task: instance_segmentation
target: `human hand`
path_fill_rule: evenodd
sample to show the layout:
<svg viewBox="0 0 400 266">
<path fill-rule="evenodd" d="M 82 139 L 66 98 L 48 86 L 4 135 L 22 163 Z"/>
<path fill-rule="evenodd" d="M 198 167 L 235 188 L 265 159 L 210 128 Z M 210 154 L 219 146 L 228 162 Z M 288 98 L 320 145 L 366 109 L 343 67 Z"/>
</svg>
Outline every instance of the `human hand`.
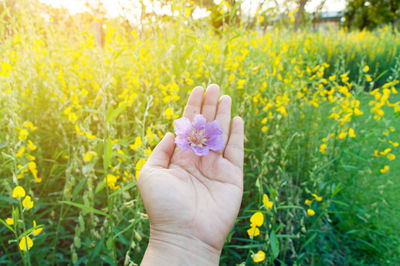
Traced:
<svg viewBox="0 0 400 266">
<path fill-rule="evenodd" d="M 192 150 L 187 151 L 175 146 L 173 134 L 168 133 L 155 148 L 141 171 L 138 180 L 138 187 L 150 220 L 150 237 L 149 244 L 141 265 L 153 264 L 162 265 L 178 264 L 203 265 L 213 265 L 218 264 L 220 254 L 225 240 L 234 223 L 239 211 L 243 190 L 243 149 L 244 127 L 243 120 L 239 117 L 233 118 L 230 134 L 231 114 L 231 98 L 225 94 L 218 102 L 219 90 L 218 85 L 209 85 L 203 100 L 204 89 L 198 86 L 192 91 L 185 108 L 183 116 L 192 121 L 196 114 L 202 114 L 208 121 L 218 120 L 223 131 L 224 143 L 224 149 L 220 151 L 211 151 L 207 156 L 196 156 Z"/>
</svg>

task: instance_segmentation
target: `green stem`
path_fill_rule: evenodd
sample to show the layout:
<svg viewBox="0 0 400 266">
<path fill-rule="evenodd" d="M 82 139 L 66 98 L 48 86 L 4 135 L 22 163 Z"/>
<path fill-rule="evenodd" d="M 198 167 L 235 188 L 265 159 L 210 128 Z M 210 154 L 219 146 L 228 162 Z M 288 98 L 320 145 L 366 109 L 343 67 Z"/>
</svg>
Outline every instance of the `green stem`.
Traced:
<svg viewBox="0 0 400 266">
<path fill-rule="evenodd" d="M 23 232 L 26 232 L 26 228 L 24 216 L 23 211 L 21 200 L 22 199 L 17 200 L 19 201 L 19 207 L 21 215 L 23 226 Z M 30 266 L 31 264 L 30 258 L 29 249 L 27 241 L 27 236 L 24 237 L 25 242 L 25 246 L 26 250 L 25 250 L 27 258 L 27 264 Z"/>
<path fill-rule="evenodd" d="M 12 217 L 14 221 L 14 232 L 15 238 L 17 242 L 17 247 L 21 257 L 24 265 L 26 265 L 25 257 L 22 252 L 20 248 L 19 249 L 18 237 L 19 239 L 18 235 L 17 226 L 18 220 L 17 222 L 15 218 L 13 214 L 13 217 Z M 11 259 L 8 253 L 7 254 L 9 257 L 12 262 L 12 257 Z M 4 250 L 6 250 L 5 247 Z M 12 212 L 14 213 L 14 211 Z"/>
<path fill-rule="evenodd" d="M 108 208 L 108 212 L 109 226 L 109 230 L 111 234 L 112 240 L 112 259 L 115 265 L 117 265 L 116 252 L 116 248 L 114 235 L 113 230 L 113 220 L 112 213 L 113 209 L 114 197 L 110 197 L 110 189 L 107 183 L 107 190 Z"/>
</svg>

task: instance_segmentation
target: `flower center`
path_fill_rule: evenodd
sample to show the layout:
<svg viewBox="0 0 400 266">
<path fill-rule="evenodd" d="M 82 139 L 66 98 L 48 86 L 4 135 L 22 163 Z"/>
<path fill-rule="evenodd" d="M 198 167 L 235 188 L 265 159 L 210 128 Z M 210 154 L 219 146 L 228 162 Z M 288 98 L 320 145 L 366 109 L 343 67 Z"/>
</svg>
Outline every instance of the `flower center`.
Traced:
<svg viewBox="0 0 400 266">
<path fill-rule="evenodd" d="M 188 137 L 188 141 L 192 144 L 190 145 L 201 147 L 205 146 L 205 141 L 206 143 L 207 139 L 204 135 L 205 135 L 205 130 L 199 130 L 199 131 L 193 128 L 192 129 L 190 134 Z"/>
</svg>

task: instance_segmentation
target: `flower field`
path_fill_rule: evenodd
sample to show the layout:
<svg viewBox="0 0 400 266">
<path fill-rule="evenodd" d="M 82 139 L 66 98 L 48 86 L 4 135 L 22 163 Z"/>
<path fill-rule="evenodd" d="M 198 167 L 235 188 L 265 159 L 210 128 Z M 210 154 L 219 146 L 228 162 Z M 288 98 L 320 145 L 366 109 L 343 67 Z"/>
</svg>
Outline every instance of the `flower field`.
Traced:
<svg viewBox="0 0 400 266">
<path fill-rule="evenodd" d="M 168 131 L 173 133 L 173 121 L 180 117 L 190 91 L 197 85 L 219 84 L 222 92 L 232 97 L 233 114 L 242 116 L 245 122 L 244 194 L 240 213 L 225 244 L 221 257 L 221 265 L 286 264 L 292 265 L 315 264 L 400 264 L 400 81 L 400 39 L 387 28 L 374 32 L 295 32 L 278 28 L 264 32 L 257 32 L 245 26 L 224 25 L 219 33 L 210 26 L 188 19 L 183 10 L 175 20 L 156 23 L 141 31 L 127 28 L 113 19 L 105 23 L 104 47 L 99 46 L 91 23 L 75 22 L 67 28 L 63 22 L 38 16 L 24 16 L 23 9 L 18 19 L 1 23 L 0 70 L 0 264 L 96 264 L 135 265 L 141 262 L 149 237 L 149 222 L 135 183 L 140 170 L 154 147 Z"/>
</svg>

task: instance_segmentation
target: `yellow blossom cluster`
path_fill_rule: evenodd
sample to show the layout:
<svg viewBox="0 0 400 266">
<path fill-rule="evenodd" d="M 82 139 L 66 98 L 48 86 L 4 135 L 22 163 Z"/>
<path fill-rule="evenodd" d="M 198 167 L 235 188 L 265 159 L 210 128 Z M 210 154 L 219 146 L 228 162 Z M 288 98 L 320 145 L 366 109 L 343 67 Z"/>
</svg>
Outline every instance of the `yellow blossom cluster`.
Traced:
<svg viewBox="0 0 400 266">
<path fill-rule="evenodd" d="M 30 171 L 36 183 L 42 182 L 42 178 L 38 176 L 37 164 L 35 163 L 36 157 L 29 152 L 33 152 L 37 150 L 37 145 L 34 144 L 31 139 L 28 138 L 31 132 L 35 131 L 38 128 L 30 121 L 26 121 L 21 129 L 19 127 L 19 134 L 18 139 L 20 140 L 17 145 L 20 146 L 14 156 L 20 160 L 17 166 L 18 169 L 17 178 L 21 180 L 24 176 L 24 174 Z"/>
<path fill-rule="evenodd" d="M 309 206 L 309 208 L 307 210 L 307 214 L 310 216 L 314 216 L 315 214 L 314 208 L 313 210 L 311 207 L 311 206 L 314 200 L 318 202 L 319 202 L 323 200 L 323 197 L 316 195 L 318 194 L 313 193 L 312 195 L 313 199 L 311 200 L 307 199 L 305 200 L 305 204 Z"/>
<path fill-rule="evenodd" d="M 34 204 L 31 197 L 27 195 L 25 189 L 21 186 L 15 186 L 12 192 L 12 197 L 19 200 L 19 201 L 21 205 L 21 199 L 23 199 L 22 202 L 22 206 L 25 210 L 29 210 L 33 208 Z M 33 246 L 33 241 L 30 236 L 31 235 L 35 236 L 39 235 L 42 231 L 43 229 L 42 227 L 38 227 L 35 220 L 33 220 L 33 228 L 30 234 L 27 235 L 22 237 L 19 241 L 19 242 L 18 246 L 21 251 L 26 251 L 30 250 Z M 16 230 L 19 225 L 16 220 L 18 216 L 13 210 L 13 217 L 9 217 L 5 219 L 5 221 L 8 226 L 12 226 L 10 230 Z M 23 219 L 22 222 L 24 222 Z"/>
</svg>

